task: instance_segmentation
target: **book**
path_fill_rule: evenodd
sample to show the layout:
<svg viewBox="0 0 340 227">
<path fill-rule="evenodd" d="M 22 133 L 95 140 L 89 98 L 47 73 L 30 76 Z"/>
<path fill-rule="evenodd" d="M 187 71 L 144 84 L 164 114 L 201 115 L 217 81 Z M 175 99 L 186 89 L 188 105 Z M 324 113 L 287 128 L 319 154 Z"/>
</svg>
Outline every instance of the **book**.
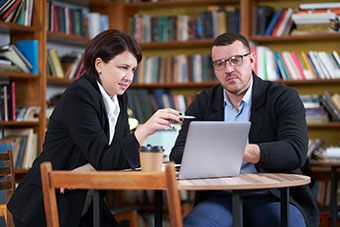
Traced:
<svg viewBox="0 0 340 227">
<path fill-rule="evenodd" d="M 333 102 L 331 93 L 330 93 L 327 91 L 325 91 L 323 95 L 321 97 L 321 102 L 330 114 L 335 121 L 340 121 L 340 112 L 337 110 L 336 106 Z"/>
<path fill-rule="evenodd" d="M 279 28 L 280 28 L 284 18 L 285 18 L 286 14 L 287 14 L 288 10 L 289 9 L 286 8 L 282 9 L 282 11 L 278 20 L 276 24 L 273 29 L 272 33 L 270 34 L 273 36 L 277 36 Z"/>
<path fill-rule="evenodd" d="M 27 73 L 29 73 L 32 68 L 32 65 L 28 60 L 15 45 L 11 44 L 7 44 L 9 45 L 4 45 L 0 47 L 0 57 L 10 60 L 13 64 L 17 65 L 20 69 Z"/>
<path fill-rule="evenodd" d="M 30 168 L 33 162 L 33 161 L 37 155 L 38 144 L 37 141 L 37 134 L 34 133 L 33 128 L 13 129 L 6 128 L 5 130 L 4 128 L 4 136 L 5 138 L 10 137 L 27 137 L 27 139 L 25 149 L 22 154 L 19 154 L 20 166 L 20 168 L 24 168 L 25 169 Z"/>
<path fill-rule="evenodd" d="M 317 77 L 309 61 L 305 52 L 303 51 L 300 52 L 300 53 L 302 57 L 302 60 L 308 69 L 311 75 L 311 79 L 317 79 Z"/>
<path fill-rule="evenodd" d="M 34 74 L 38 74 L 38 60 L 39 62 L 38 55 L 38 40 L 20 40 L 16 42 L 18 48 L 28 60 L 31 63 L 32 67 L 30 73 Z"/>
<path fill-rule="evenodd" d="M 265 31 L 264 36 L 270 36 L 272 33 L 274 29 L 274 28 L 278 21 L 282 12 L 279 8 L 278 11 L 277 9 L 274 15 L 271 19 Z"/>
<path fill-rule="evenodd" d="M 1 14 L 1 20 L 5 20 L 9 15 L 11 12 L 13 13 L 18 5 L 20 1 L 21 0 L 14 0 L 16 1 L 11 1 L 13 2 L 11 6 L 5 11 Z"/>
<path fill-rule="evenodd" d="M 329 2 L 325 3 L 304 3 L 300 4 L 299 8 L 302 9 L 321 9 L 336 8 L 340 8 L 340 3 L 336 2 Z"/>
<path fill-rule="evenodd" d="M 332 100 L 335 106 L 340 113 L 340 95 L 338 94 L 333 94 L 332 96 Z"/>
<path fill-rule="evenodd" d="M 275 11 L 273 7 L 263 5 L 259 5 L 257 6 L 256 7 L 256 16 L 257 20 L 256 27 L 256 35 L 264 35 L 267 27 L 270 21 L 273 16 Z"/>
<path fill-rule="evenodd" d="M 291 23 L 291 17 L 294 11 L 292 8 L 288 8 L 285 14 L 284 15 L 284 16 L 280 25 L 275 35 L 276 36 L 280 36 L 288 34 L 286 33 L 288 32 L 284 32 L 290 29 Z"/>
<path fill-rule="evenodd" d="M 50 59 L 56 74 L 55 76 L 59 78 L 64 78 L 65 76 L 64 71 L 62 67 L 61 63 L 56 50 L 55 48 L 52 48 L 48 50 L 51 59 Z"/>
</svg>

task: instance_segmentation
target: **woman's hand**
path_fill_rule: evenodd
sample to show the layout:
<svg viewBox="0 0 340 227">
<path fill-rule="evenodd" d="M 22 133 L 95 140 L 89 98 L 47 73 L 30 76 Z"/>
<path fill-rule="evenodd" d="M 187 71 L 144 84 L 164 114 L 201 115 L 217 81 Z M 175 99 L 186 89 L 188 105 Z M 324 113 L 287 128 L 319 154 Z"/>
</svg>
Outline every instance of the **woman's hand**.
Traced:
<svg viewBox="0 0 340 227">
<path fill-rule="evenodd" d="M 86 164 L 82 166 L 76 168 L 71 171 L 73 172 L 89 172 L 96 171 L 90 163 L 89 163 L 87 164 Z M 60 193 L 63 194 L 64 194 L 65 190 L 64 188 L 60 188 Z M 67 189 L 70 190 L 72 189 Z"/>
<path fill-rule="evenodd" d="M 173 129 L 174 127 L 171 122 L 172 121 L 180 121 L 179 116 L 180 118 L 180 113 L 176 110 L 168 108 L 169 109 L 161 109 L 154 113 L 147 122 L 146 122 L 140 127 L 135 131 L 135 135 L 138 141 L 141 146 L 144 145 L 145 142 L 148 137 L 149 136 L 153 134 L 158 130 L 162 130 Z"/>
</svg>

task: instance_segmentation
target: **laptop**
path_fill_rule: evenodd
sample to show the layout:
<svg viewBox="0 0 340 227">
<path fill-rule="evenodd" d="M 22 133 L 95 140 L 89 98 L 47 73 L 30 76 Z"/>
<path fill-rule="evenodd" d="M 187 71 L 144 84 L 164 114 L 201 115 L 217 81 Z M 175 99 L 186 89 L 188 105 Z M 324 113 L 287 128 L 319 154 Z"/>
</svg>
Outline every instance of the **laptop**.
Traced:
<svg viewBox="0 0 340 227">
<path fill-rule="evenodd" d="M 245 146 L 247 142 L 248 135 L 251 123 L 249 122 L 234 122 L 212 121 L 193 121 L 190 123 L 179 173 L 179 179 L 209 178 L 234 176 L 239 175 L 242 163 Z"/>
</svg>

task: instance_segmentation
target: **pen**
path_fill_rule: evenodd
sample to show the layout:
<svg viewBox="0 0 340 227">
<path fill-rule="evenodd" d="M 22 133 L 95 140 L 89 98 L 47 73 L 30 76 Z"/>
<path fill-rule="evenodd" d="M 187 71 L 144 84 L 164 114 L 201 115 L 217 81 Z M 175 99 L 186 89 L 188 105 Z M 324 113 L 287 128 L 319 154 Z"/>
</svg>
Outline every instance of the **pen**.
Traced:
<svg viewBox="0 0 340 227">
<path fill-rule="evenodd" d="M 179 116 L 180 119 L 195 119 L 195 117 L 193 116 L 188 116 L 182 115 L 184 116 Z"/>
</svg>

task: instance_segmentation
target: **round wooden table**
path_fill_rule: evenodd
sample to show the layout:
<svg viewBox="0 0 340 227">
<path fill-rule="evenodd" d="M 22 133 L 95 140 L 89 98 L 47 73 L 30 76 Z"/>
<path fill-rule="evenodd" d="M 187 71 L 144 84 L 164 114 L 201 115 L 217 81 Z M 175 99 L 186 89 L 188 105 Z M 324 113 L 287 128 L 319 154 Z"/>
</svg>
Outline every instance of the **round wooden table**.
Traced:
<svg viewBox="0 0 340 227">
<path fill-rule="evenodd" d="M 251 191 L 251 190 L 274 189 L 280 189 L 281 193 L 281 226 L 288 226 L 289 191 L 289 187 L 299 186 L 309 184 L 311 181 L 310 177 L 302 175 L 277 173 L 243 173 L 238 176 L 230 177 L 200 179 L 180 180 L 177 181 L 179 190 L 232 190 L 233 226 L 243 226 L 242 205 L 242 193 Z"/>
</svg>

